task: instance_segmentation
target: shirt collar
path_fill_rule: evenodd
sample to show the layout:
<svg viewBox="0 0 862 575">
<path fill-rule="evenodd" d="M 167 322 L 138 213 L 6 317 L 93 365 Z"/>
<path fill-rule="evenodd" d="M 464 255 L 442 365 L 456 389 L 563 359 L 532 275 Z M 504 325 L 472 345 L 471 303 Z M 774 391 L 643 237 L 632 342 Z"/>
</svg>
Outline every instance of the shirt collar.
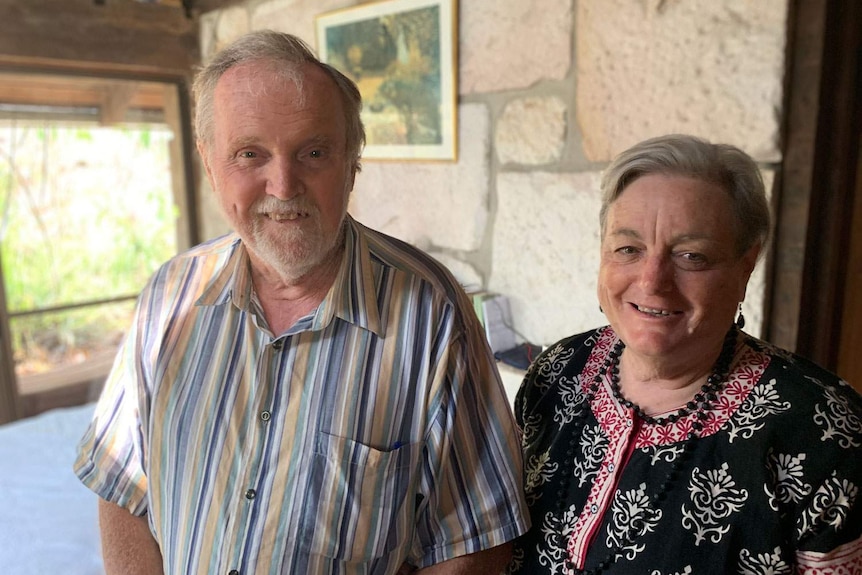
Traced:
<svg viewBox="0 0 862 575">
<path fill-rule="evenodd" d="M 199 266 L 216 267 L 215 273 L 206 288 L 196 302 L 197 306 L 217 306 L 231 302 L 239 309 L 247 311 L 250 305 L 252 285 L 250 271 L 250 261 L 247 252 L 238 235 L 232 234 L 233 236 L 227 251 L 226 259 L 223 264 L 213 263 L 207 258 L 201 258 Z M 203 269 L 201 273 L 207 273 Z"/>
<path fill-rule="evenodd" d="M 374 278 L 374 267 L 362 226 L 347 214 L 345 221 L 344 255 L 335 281 L 314 313 L 311 330 L 323 329 L 336 317 L 370 331 L 382 337 L 386 333 L 381 323 Z M 237 235 L 231 245 L 226 262 L 215 274 L 212 280 L 195 304 L 203 306 L 223 305 L 229 302 L 244 311 L 250 311 L 252 292 L 249 255 Z"/>
<path fill-rule="evenodd" d="M 344 256 L 337 277 L 315 315 L 314 329 L 320 329 L 329 323 L 334 316 L 368 330 L 382 337 L 386 334 L 381 324 L 377 293 L 375 286 L 373 266 L 363 227 L 348 214 L 345 219 L 345 237 Z"/>
</svg>

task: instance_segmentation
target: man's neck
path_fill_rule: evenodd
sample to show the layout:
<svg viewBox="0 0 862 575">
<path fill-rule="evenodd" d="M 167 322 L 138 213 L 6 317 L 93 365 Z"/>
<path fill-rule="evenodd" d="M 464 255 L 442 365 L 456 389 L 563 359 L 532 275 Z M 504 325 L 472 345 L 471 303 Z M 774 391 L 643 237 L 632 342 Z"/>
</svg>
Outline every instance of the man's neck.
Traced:
<svg viewBox="0 0 862 575">
<path fill-rule="evenodd" d="M 301 277 L 293 279 L 286 279 L 273 273 L 272 269 L 263 270 L 251 263 L 252 280 L 257 297 L 263 311 L 264 317 L 272 333 L 277 336 L 285 332 L 299 320 L 318 307 L 330 289 L 338 273 L 344 250 L 339 249 L 323 263 Z"/>
</svg>

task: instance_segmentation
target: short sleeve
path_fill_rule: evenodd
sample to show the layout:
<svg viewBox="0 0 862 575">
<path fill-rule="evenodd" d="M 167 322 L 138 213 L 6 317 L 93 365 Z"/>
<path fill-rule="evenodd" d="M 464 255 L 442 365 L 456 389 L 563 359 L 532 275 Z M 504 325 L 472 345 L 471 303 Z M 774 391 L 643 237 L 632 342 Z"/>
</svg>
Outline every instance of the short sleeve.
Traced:
<svg viewBox="0 0 862 575">
<path fill-rule="evenodd" d="M 811 437 L 818 445 L 808 450 L 802 465 L 808 474 L 802 477 L 812 480 L 805 484 L 806 494 L 796 519 L 800 573 L 854 573 L 862 571 L 862 398 L 845 382 L 838 380 L 834 382 L 818 373 L 808 378 L 822 390 L 822 398 L 814 404 L 812 420 L 814 426 Z M 845 571 L 833 570 L 839 567 L 849 569 Z"/>
<path fill-rule="evenodd" d="M 441 357 L 435 394 L 430 406 L 431 420 L 423 461 L 424 466 L 417 501 L 417 538 L 410 556 L 411 563 L 423 567 L 500 545 L 516 538 L 529 528 L 529 515 L 523 494 L 522 463 L 520 444 L 511 409 L 490 350 L 478 324 L 467 317 L 464 332 L 456 333 Z"/>
<path fill-rule="evenodd" d="M 147 512 L 144 435 L 139 406 L 139 389 L 136 347 L 134 337 L 130 335 L 121 347 L 97 404 L 93 417 L 78 446 L 74 471 L 83 484 L 102 498 L 129 510 L 133 515 L 142 516 Z"/>
</svg>

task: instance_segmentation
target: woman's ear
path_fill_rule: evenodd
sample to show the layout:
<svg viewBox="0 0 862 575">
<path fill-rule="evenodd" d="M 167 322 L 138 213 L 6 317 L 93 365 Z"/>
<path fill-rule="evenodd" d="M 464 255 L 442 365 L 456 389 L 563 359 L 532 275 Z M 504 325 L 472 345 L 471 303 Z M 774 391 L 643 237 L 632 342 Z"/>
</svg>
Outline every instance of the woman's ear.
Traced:
<svg viewBox="0 0 862 575">
<path fill-rule="evenodd" d="M 740 288 L 741 292 L 739 296 L 739 302 L 744 301 L 747 286 L 751 275 L 757 263 L 762 247 L 759 242 L 753 245 L 741 256 L 740 261 L 741 283 Z"/>
<path fill-rule="evenodd" d="M 762 248 L 761 244 L 758 242 L 752 246 L 743 254 L 742 259 L 744 263 L 746 272 L 749 276 L 753 272 L 759 257 Z"/>
</svg>

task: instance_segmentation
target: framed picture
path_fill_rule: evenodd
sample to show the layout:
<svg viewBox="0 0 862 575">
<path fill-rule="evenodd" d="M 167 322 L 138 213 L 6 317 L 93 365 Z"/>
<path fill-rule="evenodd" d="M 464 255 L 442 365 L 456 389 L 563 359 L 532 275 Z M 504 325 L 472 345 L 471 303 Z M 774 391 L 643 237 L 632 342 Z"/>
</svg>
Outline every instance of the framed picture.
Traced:
<svg viewBox="0 0 862 575">
<path fill-rule="evenodd" d="M 317 48 L 320 59 L 336 68 L 357 83 L 363 99 L 362 119 L 366 130 L 367 144 L 363 154 L 363 159 L 412 159 L 453 160 L 457 159 L 456 76 L 456 28 L 457 0 L 387 0 L 322 14 L 316 18 Z"/>
</svg>

